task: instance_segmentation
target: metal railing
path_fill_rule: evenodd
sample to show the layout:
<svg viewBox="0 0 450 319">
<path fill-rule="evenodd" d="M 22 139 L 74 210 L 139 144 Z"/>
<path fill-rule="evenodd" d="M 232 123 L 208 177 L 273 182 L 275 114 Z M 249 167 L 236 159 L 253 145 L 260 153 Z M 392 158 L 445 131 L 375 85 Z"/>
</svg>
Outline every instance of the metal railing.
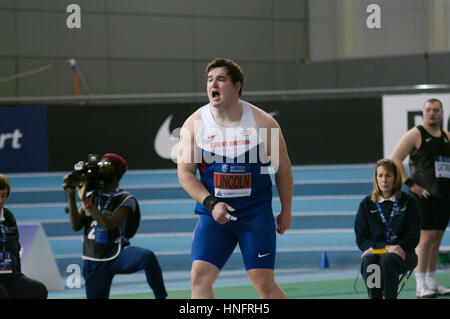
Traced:
<svg viewBox="0 0 450 319">
<path fill-rule="evenodd" d="M 446 92 L 450 91 L 450 84 L 419 84 L 417 85 L 382 87 L 365 87 L 343 88 L 311 89 L 279 90 L 247 91 L 243 92 L 243 99 L 262 100 L 294 100 L 299 99 L 322 98 L 358 96 L 364 97 L 371 96 L 381 96 L 385 94 L 420 93 L 425 93 Z M 9 105 L 30 103 L 75 104 L 81 102 L 84 104 L 106 104 L 130 102 L 137 103 L 149 103 L 174 102 L 183 103 L 188 102 L 207 101 L 207 96 L 206 92 L 184 92 L 182 93 L 153 93 L 131 94 L 108 94 L 72 95 L 40 96 L 16 97 L 0 97 L 0 104 L 9 104 Z"/>
</svg>

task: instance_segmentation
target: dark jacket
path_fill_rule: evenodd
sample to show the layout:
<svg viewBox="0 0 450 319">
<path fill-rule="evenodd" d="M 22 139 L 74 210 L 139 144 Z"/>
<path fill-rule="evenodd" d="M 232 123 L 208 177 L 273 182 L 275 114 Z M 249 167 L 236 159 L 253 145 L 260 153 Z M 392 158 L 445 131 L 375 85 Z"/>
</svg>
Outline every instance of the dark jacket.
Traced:
<svg viewBox="0 0 450 319">
<path fill-rule="evenodd" d="M 13 273 L 21 272 L 20 253 L 21 248 L 19 240 L 19 234 L 17 224 L 15 219 L 11 211 L 4 207 L 4 215 L 5 221 L 2 222 L 5 227 L 6 233 L 6 245 L 5 249 L 11 252 L 13 265 Z M 0 249 L 3 249 L 1 242 L 0 243 Z"/>
<path fill-rule="evenodd" d="M 413 253 L 415 248 L 419 244 L 420 235 L 421 219 L 418 206 L 416 199 L 412 195 L 402 192 L 398 204 L 397 210 L 390 225 L 392 230 L 397 236 L 397 241 L 391 244 L 399 244 L 406 253 Z M 361 250 L 364 251 L 371 247 L 375 249 L 384 248 L 386 244 L 384 240 L 384 232 L 387 228 L 382 221 L 375 203 L 371 201 L 371 193 L 361 201 L 355 220 L 354 228 L 356 237 L 356 243 Z M 380 205 L 386 219 L 388 222 L 394 203 L 391 201 L 383 201 Z"/>
</svg>

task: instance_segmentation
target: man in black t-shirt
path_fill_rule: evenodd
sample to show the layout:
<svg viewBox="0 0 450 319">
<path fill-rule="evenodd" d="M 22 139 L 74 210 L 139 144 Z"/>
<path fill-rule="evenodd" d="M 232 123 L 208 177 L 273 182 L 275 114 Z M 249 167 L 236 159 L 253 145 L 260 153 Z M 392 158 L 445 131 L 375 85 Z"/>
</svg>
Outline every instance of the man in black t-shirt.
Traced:
<svg viewBox="0 0 450 319">
<path fill-rule="evenodd" d="M 96 189 L 87 193 L 87 184 L 84 180 L 82 185 L 78 186 L 78 196 L 82 202 L 82 207 L 78 210 L 76 204 L 75 189 L 67 186 L 67 176 L 64 180 L 64 188 L 68 194 L 70 222 L 74 231 L 78 231 L 84 228 L 83 245 L 83 255 L 84 265 L 83 274 L 86 286 L 86 294 L 88 299 L 108 299 L 112 281 L 115 274 L 133 273 L 144 269 L 148 283 L 154 292 L 155 298 L 160 299 L 166 298 L 167 294 L 164 284 L 161 269 L 155 255 L 151 250 L 130 246 L 129 239 L 134 233 L 129 233 L 129 222 L 135 220 L 140 214 L 140 209 L 136 198 L 119 187 L 119 181 L 128 168 L 126 161 L 119 155 L 112 153 L 107 153 L 102 156 L 98 162 L 100 179 L 105 183 L 103 189 Z"/>
<path fill-rule="evenodd" d="M 405 133 L 394 150 L 392 158 L 399 167 L 401 171 L 403 181 L 417 198 L 422 218 L 422 226 L 419 244 L 416 249 L 418 257 L 418 265 L 415 269 L 416 281 L 416 296 L 421 297 L 433 297 L 437 295 L 450 295 L 450 289 L 441 286 L 436 280 L 435 276 L 440 244 L 449 221 L 450 211 L 450 133 L 439 127 L 443 117 L 443 109 L 442 102 L 437 99 L 430 99 L 425 102 L 423 110 L 423 123 Z M 410 178 L 407 174 L 402 162 L 409 154 Z"/>
</svg>

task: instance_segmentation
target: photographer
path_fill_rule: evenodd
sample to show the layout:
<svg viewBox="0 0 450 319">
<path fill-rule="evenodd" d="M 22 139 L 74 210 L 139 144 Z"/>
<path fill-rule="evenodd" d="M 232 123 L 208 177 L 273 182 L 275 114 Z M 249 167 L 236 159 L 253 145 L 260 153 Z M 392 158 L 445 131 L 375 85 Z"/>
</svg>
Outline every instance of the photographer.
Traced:
<svg viewBox="0 0 450 319">
<path fill-rule="evenodd" d="M 4 206 L 11 191 L 9 180 L 4 175 L 0 174 L 0 264 L 0 299 L 46 299 L 48 295 L 47 287 L 40 282 L 27 277 L 21 272 L 21 267 L 20 254 L 21 246 L 19 240 L 19 234 L 16 221 L 11 211 Z"/>
<path fill-rule="evenodd" d="M 152 251 L 137 247 L 131 247 L 128 239 L 133 236 L 136 229 L 130 233 L 130 223 L 139 219 L 140 209 L 136 198 L 119 187 L 119 181 L 128 168 L 127 162 L 118 154 L 108 153 L 102 156 L 98 163 L 94 163 L 93 167 L 83 172 L 81 185 L 76 186 L 79 197 L 83 204 L 78 211 L 76 204 L 74 183 L 72 174 L 64 177 L 64 188 L 68 195 L 70 222 L 74 231 L 80 231 L 84 226 L 83 255 L 84 265 L 83 274 L 85 281 L 87 299 L 105 299 L 109 297 L 111 284 L 115 274 L 128 274 L 144 269 L 148 283 L 157 299 L 163 299 L 168 296 L 164 284 L 161 270 L 156 257 Z M 99 167 L 98 172 L 94 167 Z M 88 188 L 92 190 L 88 192 Z"/>
</svg>

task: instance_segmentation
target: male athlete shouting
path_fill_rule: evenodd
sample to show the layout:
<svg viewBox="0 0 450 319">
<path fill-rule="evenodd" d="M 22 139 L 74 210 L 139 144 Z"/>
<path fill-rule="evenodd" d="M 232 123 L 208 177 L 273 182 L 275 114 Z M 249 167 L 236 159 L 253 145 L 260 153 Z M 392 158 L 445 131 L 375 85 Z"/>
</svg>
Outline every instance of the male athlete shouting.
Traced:
<svg viewBox="0 0 450 319">
<path fill-rule="evenodd" d="M 195 212 L 201 216 L 194 230 L 191 255 L 193 260 L 191 272 L 192 298 L 214 298 L 213 285 L 223 267 L 239 242 L 248 277 L 261 298 L 286 298 L 286 295 L 274 279 L 274 269 L 276 246 L 276 231 L 281 235 L 291 226 L 292 220 L 291 210 L 293 187 L 293 180 L 290 161 L 285 141 L 278 124 L 271 116 L 262 110 L 240 99 L 245 76 L 240 67 L 230 59 L 216 58 L 206 66 L 207 91 L 209 103 L 196 111 L 186 120 L 181 131 L 178 153 L 178 175 L 181 186 L 197 201 Z M 278 216 L 276 226 L 272 210 L 272 184 L 269 172 L 269 161 L 275 172 L 275 180 L 281 203 L 282 210 Z M 195 176 L 198 168 L 200 173 L 200 180 Z"/>
</svg>

